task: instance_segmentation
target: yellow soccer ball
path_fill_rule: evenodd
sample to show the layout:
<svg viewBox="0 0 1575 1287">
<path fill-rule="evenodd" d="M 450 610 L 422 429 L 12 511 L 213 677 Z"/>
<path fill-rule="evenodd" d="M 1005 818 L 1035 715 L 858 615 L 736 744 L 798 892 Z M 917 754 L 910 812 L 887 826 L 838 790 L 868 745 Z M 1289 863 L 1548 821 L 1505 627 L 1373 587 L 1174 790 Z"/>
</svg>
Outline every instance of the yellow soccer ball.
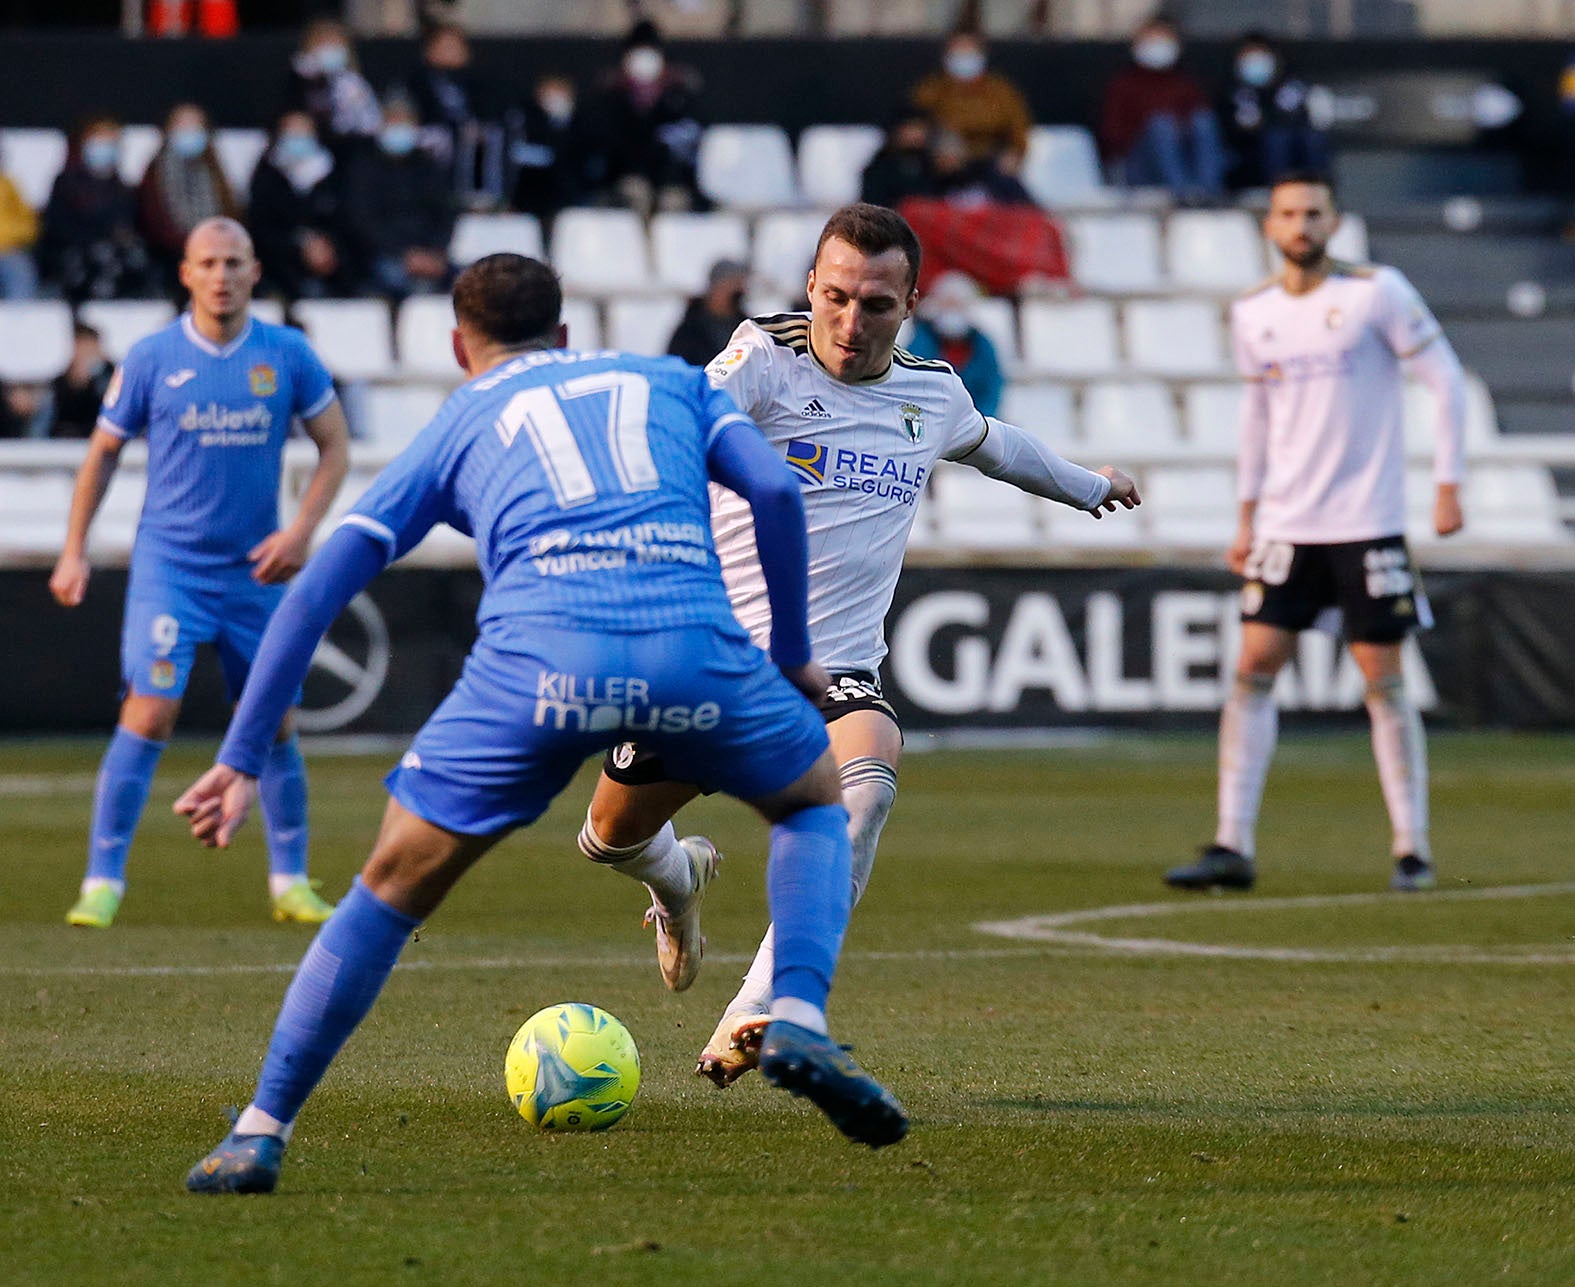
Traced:
<svg viewBox="0 0 1575 1287">
<path fill-rule="evenodd" d="M 505 1080 L 510 1099 L 524 1119 L 542 1130 L 582 1131 L 607 1129 L 625 1115 L 638 1089 L 641 1077 L 640 1057 L 631 1033 L 618 1019 L 597 1007 L 583 1003 L 562 1003 L 544 1008 L 527 1020 L 512 1038 L 505 1057 Z"/>
</svg>

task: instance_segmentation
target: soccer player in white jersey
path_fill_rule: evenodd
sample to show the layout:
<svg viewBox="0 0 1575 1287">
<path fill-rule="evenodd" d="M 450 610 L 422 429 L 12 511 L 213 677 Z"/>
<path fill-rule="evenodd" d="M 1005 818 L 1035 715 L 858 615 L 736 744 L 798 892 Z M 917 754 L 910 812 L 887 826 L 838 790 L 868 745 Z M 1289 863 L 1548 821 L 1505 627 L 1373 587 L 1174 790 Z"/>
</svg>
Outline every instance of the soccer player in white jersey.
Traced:
<svg viewBox="0 0 1575 1287">
<path fill-rule="evenodd" d="M 1140 503 L 1133 481 L 1115 467 L 1093 472 L 1062 459 L 1021 429 L 980 414 L 950 365 L 916 358 L 894 345 L 899 328 L 916 306 L 920 248 L 907 222 L 890 209 L 858 203 L 836 212 L 824 227 L 807 284 L 810 311 L 744 321 L 706 372 L 753 419 L 800 479 L 809 537 L 809 622 L 814 651 L 833 677 L 821 703 L 850 814 L 855 902 L 869 879 L 879 835 L 894 801 L 902 737 L 895 713 L 882 694 L 878 668 L 886 650 L 883 629 L 920 495 L 938 459 L 958 461 L 1031 492 L 1100 515 Z M 703 837 L 676 838 L 670 818 L 706 785 L 670 780 L 658 757 L 632 742 L 611 750 L 578 843 L 587 856 L 646 883 L 652 895 L 659 961 L 667 986 L 678 991 L 692 982 L 703 948 L 697 917 L 706 882 L 692 877 L 715 853 Z M 724 1088 L 756 1064 L 759 1036 L 770 1008 L 774 934 L 769 929 L 742 985 L 701 1054 L 697 1071 Z M 713 487 L 712 528 L 734 612 L 759 643 L 770 638 L 771 620 L 748 507 L 737 497 Z"/>
<path fill-rule="evenodd" d="M 1433 527 L 1441 537 L 1459 531 L 1465 384 L 1461 366 L 1433 316 L 1402 274 L 1390 267 L 1350 265 L 1331 260 L 1326 247 L 1340 220 L 1328 181 L 1319 175 L 1294 175 L 1275 184 L 1264 231 L 1286 260 L 1281 274 L 1237 300 L 1231 313 L 1238 372 L 1248 381 L 1238 465 L 1239 527 L 1227 561 L 1243 577 L 1241 649 L 1231 692 L 1222 711 L 1219 738 L 1218 831 L 1196 862 L 1169 870 L 1166 883 L 1185 889 L 1250 888 L 1255 880 L 1255 825 L 1278 727 L 1273 682 L 1295 647 L 1296 636 L 1329 608 L 1339 608 L 1345 638 L 1364 677 L 1377 770 L 1393 830 L 1391 889 L 1426 890 L 1436 883 L 1429 842 L 1426 750 L 1422 721 L 1403 688 L 1402 645 L 1408 632 L 1431 622 L 1405 543 L 1403 381 L 1407 373 L 1427 383 L 1437 397 Z"/>
</svg>

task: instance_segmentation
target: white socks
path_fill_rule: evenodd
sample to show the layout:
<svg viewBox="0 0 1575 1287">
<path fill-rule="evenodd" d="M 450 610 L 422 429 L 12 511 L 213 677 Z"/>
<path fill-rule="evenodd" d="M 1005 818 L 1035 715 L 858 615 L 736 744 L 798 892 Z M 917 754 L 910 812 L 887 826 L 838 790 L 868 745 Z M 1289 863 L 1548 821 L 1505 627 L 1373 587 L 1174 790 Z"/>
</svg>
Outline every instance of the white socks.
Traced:
<svg viewBox="0 0 1575 1287">
<path fill-rule="evenodd" d="M 869 883 L 880 834 L 896 797 L 896 772 L 888 763 L 875 757 L 861 757 L 849 761 L 839 769 L 844 804 L 850 812 L 849 832 L 852 849 L 852 893 L 855 906 Z M 773 1018 L 787 1018 L 777 1014 L 773 1001 L 774 929 L 769 927 L 736 995 L 726 1008 L 726 1012 L 771 1013 Z M 783 1003 L 793 1002 L 791 998 L 784 998 Z"/>
<path fill-rule="evenodd" d="M 773 1002 L 769 1011 L 771 1019 L 789 1022 L 823 1035 L 829 1035 L 829 1027 L 824 1011 L 811 1003 L 798 998 L 784 997 Z"/>
<path fill-rule="evenodd" d="M 270 896 L 274 898 L 280 897 L 296 884 L 306 879 L 301 875 L 293 873 L 270 873 L 268 880 Z"/>
<path fill-rule="evenodd" d="M 260 1109 L 254 1104 L 250 1104 L 239 1116 L 233 1129 L 236 1135 L 270 1135 L 279 1137 L 288 1142 L 293 1132 L 294 1122 L 284 1123 Z"/>
<path fill-rule="evenodd" d="M 99 888 L 110 888 L 118 895 L 124 895 L 126 884 L 124 880 L 105 877 L 87 877 L 81 882 L 80 889 L 81 894 L 87 894 Z"/>
<path fill-rule="evenodd" d="M 678 843 L 673 824 L 669 822 L 650 840 L 621 848 L 608 845 L 597 835 L 588 813 L 577 842 L 582 853 L 587 857 L 646 885 L 663 915 L 670 915 L 682 910 L 693 892 L 693 877 L 688 854 Z"/>
<path fill-rule="evenodd" d="M 1218 827 L 1215 843 L 1252 858 L 1255 851 L 1255 828 L 1268 767 L 1277 739 L 1278 711 L 1272 695 L 1274 677 L 1238 674 L 1221 714 L 1218 753 Z"/>
<path fill-rule="evenodd" d="M 1371 723 L 1372 744 L 1382 790 L 1393 831 L 1393 857 L 1411 854 L 1430 862 L 1427 770 L 1425 732 L 1419 712 L 1406 698 L 1402 677 L 1396 676 L 1368 686 L 1365 699 Z"/>
</svg>

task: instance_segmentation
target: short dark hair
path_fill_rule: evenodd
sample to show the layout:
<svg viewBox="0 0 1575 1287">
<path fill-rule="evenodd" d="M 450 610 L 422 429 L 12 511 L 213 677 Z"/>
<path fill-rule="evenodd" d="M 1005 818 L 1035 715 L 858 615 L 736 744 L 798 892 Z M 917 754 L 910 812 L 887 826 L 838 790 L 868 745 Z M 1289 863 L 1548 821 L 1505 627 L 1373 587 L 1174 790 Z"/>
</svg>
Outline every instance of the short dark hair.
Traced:
<svg viewBox="0 0 1575 1287">
<path fill-rule="evenodd" d="M 1300 169 L 1283 172 L 1275 176 L 1270 186 L 1270 191 L 1289 184 L 1301 184 L 1323 186 L 1329 193 L 1332 202 L 1337 204 L 1338 198 L 1332 177 L 1328 172 L 1310 169 Z"/>
<path fill-rule="evenodd" d="M 916 286 L 921 266 L 921 246 L 911 227 L 901 215 L 890 208 L 862 202 L 844 206 L 832 214 L 823 228 L 816 246 L 815 262 L 828 240 L 835 238 L 845 241 L 865 255 L 872 256 L 894 249 L 901 249 L 909 264 L 908 286 L 910 291 Z"/>
<path fill-rule="evenodd" d="M 513 253 L 497 253 L 480 258 L 459 274 L 451 294 L 457 322 L 493 343 L 510 349 L 548 338 L 561 321 L 562 291 L 555 270 L 541 261 Z"/>
</svg>

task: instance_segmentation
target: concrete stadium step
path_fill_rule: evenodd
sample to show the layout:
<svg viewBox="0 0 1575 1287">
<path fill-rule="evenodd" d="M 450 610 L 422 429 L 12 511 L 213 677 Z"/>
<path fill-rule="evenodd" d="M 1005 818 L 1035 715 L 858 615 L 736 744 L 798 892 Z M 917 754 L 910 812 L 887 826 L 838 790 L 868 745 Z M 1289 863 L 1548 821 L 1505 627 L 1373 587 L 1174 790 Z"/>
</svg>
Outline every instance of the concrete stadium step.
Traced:
<svg viewBox="0 0 1575 1287">
<path fill-rule="evenodd" d="M 1575 246 L 1553 237 L 1524 234 L 1471 234 L 1442 231 L 1401 232 L 1373 230 L 1369 223 L 1369 239 L 1374 261 L 1395 266 L 1406 274 L 1435 311 L 1488 309 L 1502 312 L 1507 306 L 1510 288 L 1520 283 L 1533 283 L 1544 292 L 1544 308 L 1575 308 Z"/>
</svg>

